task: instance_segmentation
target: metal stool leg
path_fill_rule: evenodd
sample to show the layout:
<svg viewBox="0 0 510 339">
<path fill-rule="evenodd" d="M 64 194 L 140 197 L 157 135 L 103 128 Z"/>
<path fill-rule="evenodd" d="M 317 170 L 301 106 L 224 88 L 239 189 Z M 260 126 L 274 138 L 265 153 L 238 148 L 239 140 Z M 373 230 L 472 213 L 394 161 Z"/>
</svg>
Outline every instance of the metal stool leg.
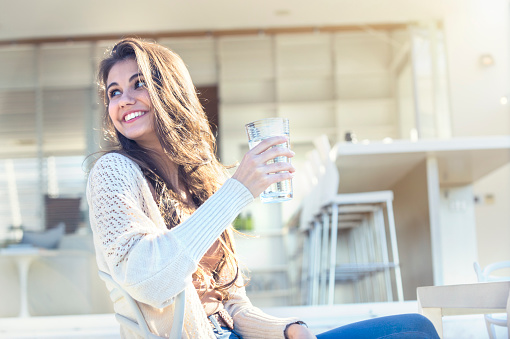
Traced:
<svg viewBox="0 0 510 339">
<path fill-rule="evenodd" d="M 384 269 L 384 274 L 386 289 L 386 295 L 387 301 L 393 301 L 393 295 L 391 277 L 390 272 L 391 268 L 389 266 L 390 262 L 388 252 L 385 223 L 384 217 L 383 210 L 379 210 L 376 215 L 378 222 L 377 232 L 380 240 L 379 240 L 381 248 L 382 263 L 386 266 Z"/>
<path fill-rule="evenodd" d="M 322 214 L 322 243 L 320 269 L 320 285 L 319 304 L 323 305 L 326 304 L 327 286 L 327 278 L 328 258 L 329 260 L 328 254 L 328 250 L 329 224 L 329 214 L 327 210 L 324 210 Z"/>
<path fill-rule="evenodd" d="M 393 262 L 395 266 L 394 270 L 395 274 L 396 285 L 397 291 L 398 301 L 404 301 L 402 281 L 401 274 L 399 258 L 395 225 L 393 210 L 392 200 L 386 201 L 387 215 L 389 226 L 390 239 L 391 243 L 392 249 Z"/>
<path fill-rule="evenodd" d="M 339 213 L 337 204 L 333 204 L 331 207 L 331 238 L 330 245 L 329 268 L 328 305 L 333 305 L 334 303 L 335 277 L 336 259 L 337 252 L 338 220 L 338 213 Z"/>
</svg>

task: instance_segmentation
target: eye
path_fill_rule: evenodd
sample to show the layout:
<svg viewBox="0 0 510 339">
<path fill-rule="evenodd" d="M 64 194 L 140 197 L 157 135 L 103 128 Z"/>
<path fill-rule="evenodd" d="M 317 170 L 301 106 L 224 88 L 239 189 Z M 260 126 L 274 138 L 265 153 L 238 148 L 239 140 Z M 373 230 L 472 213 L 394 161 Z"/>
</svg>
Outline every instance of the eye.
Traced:
<svg viewBox="0 0 510 339">
<path fill-rule="evenodd" d="M 110 99 L 114 97 L 115 96 L 120 94 L 120 90 L 116 89 L 113 89 L 109 91 L 109 97 Z"/>
<path fill-rule="evenodd" d="M 142 87 L 146 87 L 146 84 L 144 80 L 140 79 L 136 81 L 135 84 L 135 89 L 142 88 Z"/>
</svg>

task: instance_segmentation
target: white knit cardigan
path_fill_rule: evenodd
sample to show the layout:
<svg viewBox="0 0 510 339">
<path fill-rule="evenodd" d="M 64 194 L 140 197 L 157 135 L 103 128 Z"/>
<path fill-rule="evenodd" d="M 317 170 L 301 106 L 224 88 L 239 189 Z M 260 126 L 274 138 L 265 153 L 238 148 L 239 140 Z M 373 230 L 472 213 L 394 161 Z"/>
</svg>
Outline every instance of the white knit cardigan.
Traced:
<svg viewBox="0 0 510 339">
<path fill-rule="evenodd" d="M 128 158 L 117 153 L 108 153 L 99 159 L 90 172 L 87 187 L 90 218 L 99 270 L 109 273 L 137 302 L 152 332 L 166 338 L 170 333 L 173 315 L 173 298 L 185 288 L 187 295 L 184 328 L 187 338 L 216 338 L 191 280 L 201 258 L 244 207 L 254 199 L 248 188 L 234 179 L 230 179 L 186 220 L 169 231 L 154 200 L 147 182 L 139 166 Z M 297 320 L 293 318 L 276 318 L 268 315 L 252 305 L 246 295 L 244 287 L 234 287 L 229 290 L 230 298 L 224 304 L 225 308 L 234 319 L 235 329 L 244 339 L 259 338 L 283 338 L 283 331 L 287 324 Z M 134 320 L 133 315 L 124 300 L 120 299 L 113 305 L 116 312 Z M 121 326 L 121 338 L 139 338 L 136 334 Z"/>
</svg>

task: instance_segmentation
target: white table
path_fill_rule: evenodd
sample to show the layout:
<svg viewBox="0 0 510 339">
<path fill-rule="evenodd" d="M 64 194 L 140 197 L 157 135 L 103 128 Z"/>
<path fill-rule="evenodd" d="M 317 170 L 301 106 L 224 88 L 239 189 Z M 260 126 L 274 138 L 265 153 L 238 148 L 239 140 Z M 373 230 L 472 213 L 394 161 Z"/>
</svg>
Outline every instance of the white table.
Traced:
<svg viewBox="0 0 510 339">
<path fill-rule="evenodd" d="M 27 287 L 28 275 L 31 263 L 37 258 L 44 256 L 51 256 L 55 255 L 56 251 L 42 249 L 34 247 L 24 247 L 14 247 L 2 249 L 0 251 L 0 257 L 8 257 L 13 259 L 16 263 L 19 277 L 20 289 L 20 308 L 19 317 L 29 317 L 27 291 Z"/>
<path fill-rule="evenodd" d="M 419 311 L 431 321 L 435 327 L 440 337 L 443 338 L 442 316 L 454 315 L 508 313 L 510 312 L 510 281 L 503 282 L 496 282 L 441 286 L 421 287 L 417 289 Z M 507 317 L 507 323 L 510 338 L 510 317 Z"/>
<path fill-rule="evenodd" d="M 331 152 L 336 156 L 340 177 L 340 193 L 349 193 L 388 190 L 394 190 L 396 200 L 394 205 L 396 220 L 398 216 L 398 201 L 401 192 L 394 189 L 406 190 L 399 183 L 412 183 L 409 178 L 424 183 L 412 193 L 421 195 L 425 205 L 419 206 L 419 210 L 428 210 L 423 214 L 415 216 L 414 220 L 428 219 L 430 227 L 430 240 L 432 264 L 425 263 L 425 268 L 432 266 L 433 285 L 455 284 L 463 282 L 468 275 L 474 276 L 472 265 L 473 261 L 477 261 L 476 228 L 474 214 L 472 184 L 489 173 L 510 162 L 510 136 L 490 136 L 488 137 L 456 138 L 445 140 L 421 140 L 414 142 L 403 140 L 386 144 L 381 142 L 366 144 L 337 143 Z M 454 198 L 461 202 L 468 202 L 457 206 L 447 206 L 453 198 L 447 201 L 442 193 L 449 189 L 460 197 Z M 464 208 L 466 213 L 447 214 L 452 207 Z M 462 239 L 451 236 L 462 234 Z M 424 252 L 425 257 L 431 255 Z M 459 265 L 463 271 L 459 273 Z"/>
</svg>

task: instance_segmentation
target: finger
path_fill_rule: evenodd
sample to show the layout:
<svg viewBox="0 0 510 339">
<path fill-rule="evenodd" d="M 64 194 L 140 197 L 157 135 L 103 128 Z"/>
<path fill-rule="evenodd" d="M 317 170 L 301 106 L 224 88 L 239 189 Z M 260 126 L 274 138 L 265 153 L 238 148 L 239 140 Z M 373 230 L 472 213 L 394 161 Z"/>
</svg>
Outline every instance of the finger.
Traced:
<svg viewBox="0 0 510 339">
<path fill-rule="evenodd" d="M 268 181 L 270 185 L 271 184 L 282 181 L 292 179 L 294 176 L 294 174 L 290 172 L 277 172 L 279 173 L 275 173 L 269 174 L 267 176 L 267 183 Z"/>
<path fill-rule="evenodd" d="M 274 136 L 276 137 L 271 137 L 263 140 L 256 146 L 250 151 L 254 153 L 255 154 L 259 154 L 265 151 L 271 147 L 280 144 L 287 142 L 288 142 L 288 138 L 285 136 Z"/>
<path fill-rule="evenodd" d="M 290 162 L 278 162 L 276 163 L 267 164 L 263 169 L 264 172 L 269 173 L 274 173 L 283 171 L 287 171 L 293 173 L 295 172 L 295 169 Z"/>
<path fill-rule="evenodd" d="M 275 146 L 259 154 L 260 159 L 262 162 L 266 162 L 270 160 L 274 159 L 278 157 L 283 157 L 292 158 L 295 154 L 293 151 L 286 147 L 282 146 Z"/>
</svg>

